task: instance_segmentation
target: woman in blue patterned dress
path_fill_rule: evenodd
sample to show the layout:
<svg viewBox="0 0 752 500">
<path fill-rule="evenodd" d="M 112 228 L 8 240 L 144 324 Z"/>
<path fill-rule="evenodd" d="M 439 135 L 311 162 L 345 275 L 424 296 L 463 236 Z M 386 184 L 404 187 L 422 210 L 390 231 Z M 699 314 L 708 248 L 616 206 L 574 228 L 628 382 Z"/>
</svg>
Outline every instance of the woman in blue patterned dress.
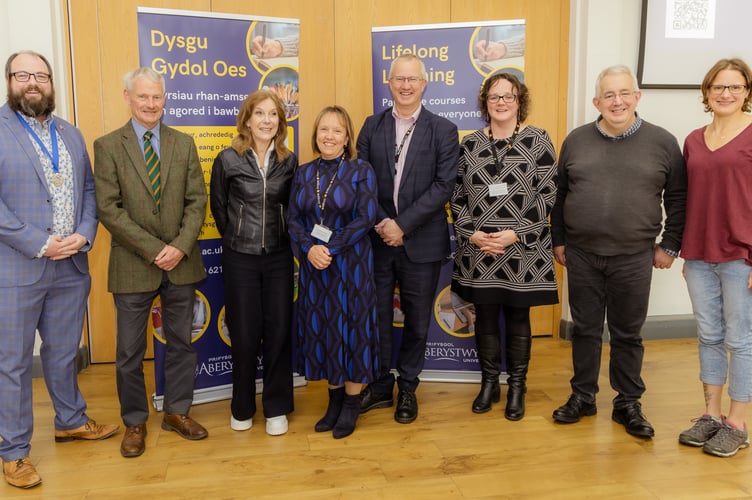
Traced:
<svg viewBox="0 0 752 500">
<path fill-rule="evenodd" d="M 289 229 L 294 251 L 300 262 L 299 295 L 296 304 L 296 329 L 299 354 L 302 358 L 300 370 L 308 380 L 328 380 L 329 403 L 325 416 L 314 425 L 317 433 L 332 430 L 334 438 L 342 438 L 353 433 L 359 412 L 359 396 L 362 385 L 372 381 L 378 364 L 378 339 L 376 327 L 375 292 L 372 247 L 367 233 L 375 224 L 377 201 L 375 176 L 370 164 L 356 158 L 352 120 L 344 108 L 331 105 L 321 111 L 315 121 L 312 147 L 318 158 L 299 167 L 293 179 L 288 217 Z"/>
<path fill-rule="evenodd" d="M 527 87 L 512 74 L 498 73 L 488 78 L 481 87 L 478 106 L 489 126 L 465 137 L 461 144 L 457 181 L 451 202 L 457 245 L 451 290 L 465 300 L 474 304 L 476 313 L 475 335 L 482 378 L 481 391 L 471 406 L 474 413 L 484 413 L 491 409 L 492 403 L 500 400 L 499 374 L 500 356 L 499 319 L 504 316 L 508 386 L 505 418 L 519 421 L 525 414 L 526 379 L 531 349 L 530 307 L 558 302 L 548 218 L 556 196 L 556 159 L 554 147 L 546 131 L 524 123 L 529 111 L 529 95 Z"/>
</svg>

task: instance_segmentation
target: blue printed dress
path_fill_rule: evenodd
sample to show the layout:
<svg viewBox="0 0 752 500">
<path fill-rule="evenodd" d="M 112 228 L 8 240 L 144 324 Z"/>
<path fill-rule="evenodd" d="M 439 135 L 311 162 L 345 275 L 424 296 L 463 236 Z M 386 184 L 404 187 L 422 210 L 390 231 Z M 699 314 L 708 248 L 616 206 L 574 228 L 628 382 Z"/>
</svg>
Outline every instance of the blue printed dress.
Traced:
<svg viewBox="0 0 752 500">
<path fill-rule="evenodd" d="M 295 307 L 295 325 L 299 370 L 309 380 L 327 379 L 331 385 L 341 385 L 346 381 L 357 383 L 370 383 L 377 369 L 379 348 L 376 321 L 376 296 L 373 272 L 373 253 L 368 233 L 375 223 L 377 204 L 377 190 L 374 172 L 370 164 L 361 160 L 347 160 L 339 157 L 333 160 L 318 159 L 299 167 L 293 179 L 288 216 L 289 231 L 294 251 L 299 261 L 299 292 Z M 332 257 L 331 265 L 323 270 L 316 270 L 307 259 L 307 252 L 314 245 L 326 245 Z M 315 224 L 322 224 L 333 232 L 327 244 L 311 235 Z"/>
</svg>

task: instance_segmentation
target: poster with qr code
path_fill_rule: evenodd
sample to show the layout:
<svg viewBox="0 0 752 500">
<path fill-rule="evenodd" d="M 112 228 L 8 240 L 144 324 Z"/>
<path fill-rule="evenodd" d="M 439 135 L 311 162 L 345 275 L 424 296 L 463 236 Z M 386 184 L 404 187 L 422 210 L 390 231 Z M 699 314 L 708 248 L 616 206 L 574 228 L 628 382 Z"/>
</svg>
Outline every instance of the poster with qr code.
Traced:
<svg viewBox="0 0 752 500">
<path fill-rule="evenodd" d="M 666 27 L 665 34 L 666 38 L 702 38 L 711 39 L 714 37 L 715 29 L 716 0 L 668 0 L 666 6 Z"/>
<path fill-rule="evenodd" d="M 750 26 L 752 19 L 752 0 L 642 0 L 640 44 L 637 71 L 637 77 L 640 88 L 675 88 L 698 89 L 706 72 L 719 60 L 738 57 L 752 64 L 752 44 L 749 40 Z"/>
</svg>

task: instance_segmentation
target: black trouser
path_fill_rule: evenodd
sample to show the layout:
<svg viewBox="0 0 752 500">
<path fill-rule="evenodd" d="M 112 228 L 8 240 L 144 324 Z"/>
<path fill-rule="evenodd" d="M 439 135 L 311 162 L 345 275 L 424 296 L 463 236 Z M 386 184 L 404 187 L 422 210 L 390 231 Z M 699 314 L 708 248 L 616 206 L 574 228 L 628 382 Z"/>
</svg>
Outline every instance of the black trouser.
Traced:
<svg viewBox="0 0 752 500">
<path fill-rule="evenodd" d="M 587 401 L 594 401 L 598 389 L 598 378 L 600 367 L 604 319 L 607 319 L 610 336 L 610 365 L 609 372 L 611 386 L 618 394 L 614 400 L 614 407 L 622 407 L 639 400 L 645 389 L 641 374 L 644 349 L 641 336 L 641 329 L 647 314 L 653 262 L 653 247 L 633 255 L 599 256 L 568 245 L 566 251 L 568 278 L 569 301 L 574 324 L 572 344 L 572 354 L 574 374 L 571 380 L 572 391 Z"/>
<path fill-rule="evenodd" d="M 231 407 L 233 417 L 239 420 L 247 420 L 256 413 L 255 385 L 259 354 L 262 354 L 263 378 L 263 390 L 262 401 L 264 416 L 268 418 L 287 414 L 293 411 L 292 346 L 293 259 L 290 250 L 261 255 L 242 254 L 224 247 L 222 260 L 225 291 L 226 322 L 231 340 L 233 392 Z"/>
<path fill-rule="evenodd" d="M 380 372 L 377 380 L 370 384 L 373 391 L 380 393 L 391 392 L 395 383 L 394 378 L 389 372 L 391 366 L 393 338 L 392 332 L 394 312 L 394 287 L 399 282 L 400 292 L 400 305 L 405 318 L 396 365 L 399 376 L 397 383 L 401 390 L 415 391 L 419 383 L 418 377 L 424 366 L 428 329 L 432 318 L 432 309 L 441 268 L 441 261 L 426 263 L 417 263 L 410 261 L 402 247 L 387 247 L 378 244 L 374 250 L 374 272 L 377 295 L 377 303 L 380 349 Z"/>
</svg>

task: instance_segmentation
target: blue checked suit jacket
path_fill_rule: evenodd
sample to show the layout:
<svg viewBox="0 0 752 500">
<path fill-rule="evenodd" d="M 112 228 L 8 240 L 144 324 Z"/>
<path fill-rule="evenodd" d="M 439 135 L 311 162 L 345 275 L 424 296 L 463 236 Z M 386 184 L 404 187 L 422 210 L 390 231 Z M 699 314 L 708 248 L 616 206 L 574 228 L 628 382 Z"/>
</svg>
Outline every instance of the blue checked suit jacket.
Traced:
<svg viewBox="0 0 752 500">
<path fill-rule="evenodd" d="M 10 287 L 33 284 L 39 280 L 49 262 L 48 258 L 34 258 L 52 233 L 53 219 L 53 209 L 49 189 L 42 166 L 32 142 L 15 113 L 6 103 L 0 109 L 0 263 L 0 287 Z M 57 117 L 52 117 L 59 135 L 65 144 L 73 163 L 74 189 L 75 232 L 84 236 L 90 243 L 94 243 L 97 227 L 94 181 L 90 161 L 81 132 L 71 124 Z M 92 247 L 88 244 L 71 258 L 75 265 L 82 274 L 88 273 L 88 258 L 86 252 Z"/>
</svg>

